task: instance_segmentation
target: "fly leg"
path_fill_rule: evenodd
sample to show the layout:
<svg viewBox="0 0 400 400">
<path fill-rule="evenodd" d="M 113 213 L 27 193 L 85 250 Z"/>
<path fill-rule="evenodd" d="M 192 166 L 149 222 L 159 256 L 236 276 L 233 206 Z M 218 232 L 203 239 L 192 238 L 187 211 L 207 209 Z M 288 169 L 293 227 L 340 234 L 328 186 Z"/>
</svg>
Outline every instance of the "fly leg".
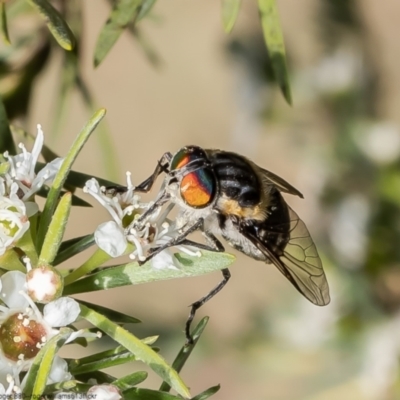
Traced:
<svg viewBox="0 0 400 400">
<path fill-rule="evenodd" d="M 199 219 L 196 223 L 189 228 L 180 235 L 162 246 L 156 248 L 148 255 L 144 261 L 139 262 L 140 265 L 148 261 L 157 254 L 169 247 L 180 245 L 191 245 L 206 250 L 220 252 L 224 252 L 224 247 L 216 237 L 212 233 L 203 231 L 204 221 L 203 219 Z M 185 325 L 186 346 L 193 343 L 193 338 L 190 332 L 191 325 L 197 310 L 219 292 L 221 291 L 231 277 L 231 275 L 228 269 L 223 269 L 222 272 L 223 276 L 223 280 L 205 296 L 192 304 L 190 313 Z M 202 244 L 186 239 L 187 236 L 198 229 L 202 230 L 209 244 L 209 245 Z"/>
<path fill-rule="evenodd" d="M 140 184 L 134 189 L 135 192 L 146 193 L 150 191 L 156 180 L 159 175 L 164 172 L 169 173 L 168 167 L 171 159 L 172 159 L 172 155 L 170 152 L 166 152 L 157 163 L 157 165 L 152 175 Z M 108 186 L 106 189 L 107 193 L 114 195 L 118 193 L 124 193 L 129 189 L 125 186 L 121 186 L 118 185 L 114 186 Z"/>
<path fill-rule="evenodd" d="M 212 298 L 219 292 L 220 292 L 230 279 L 231 275 L 229 270 L 225 268 L 226 269 L 222 269 L 223 279 L 220 283 L 205 296 L 200 299 L 192 304 L 191 305 L 191 310 L 185 326 L 186 346 L 193 344 L 193 338 L 191 335 L 190 330 L 191 324 L 195 316 L 197 310 L 208 301 Z"/>
</svg>

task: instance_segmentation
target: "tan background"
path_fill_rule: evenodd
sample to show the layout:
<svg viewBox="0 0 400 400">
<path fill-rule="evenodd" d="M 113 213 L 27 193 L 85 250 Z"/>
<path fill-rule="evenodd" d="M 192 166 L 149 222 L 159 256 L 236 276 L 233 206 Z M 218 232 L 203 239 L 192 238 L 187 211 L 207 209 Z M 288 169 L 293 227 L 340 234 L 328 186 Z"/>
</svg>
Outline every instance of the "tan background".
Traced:
<svg viewBox="0 0 400 400">
<path fill-rule="evenodd" d="M 242 69 L 227 56 L 225 46 L 228 40 L 223 31 L 220 19 L 220 2 L 209 0 L 159 0 L 154 9 L 154 17 L 142 24 L 144 32 L 164 61 L 158 70 L 149 64 L 137 43 L 128 34 L 124 34 L 101 66 L 94 71 L 91 58 L 97 36 L 109 13 L 106 2 L 86 0 L 83 73 L 99 105 L 107 109 L 106 123 L 111 133 L 119 170 L 119 181 L 123 183 L 125 171 L 130 169 L 134 183 L 138 183 L 150 174 L 158 158 L 166 151 L 174 152 L 186 143 L 236 151 L 252 158 L 255 162 L 287 179 L 304 194 L 305 200 L 287 198 L 290 203 L 304 219 L 318 244 L 318 220 L 321 216 L 317 206 L 319 166 L 329 148 L 330 125 L 316 109 L 311 111 L 293 86 L 294 108 L 288 108 L 277 91 L 274 95 L 278 104 L 277 124 L 273 120 L 265 124 L 251 118 L 251 106 L 240 96 Z M 308 304 L 275 269 L 240 256 L 231 270 L 232 278 L 225 290 L 198 312 L 197 320 L 207 314 L 211 318 L 201 343 L 186 366 L 182 375 L 194 394 L 218 383 L 223 387 L 214 398 L 219 400 L 236 399 L 309 399 L 316 400 L 369 398 L 357 383 L 357 362 L 351 354 L 352 349 L 331 349 L 328 344 L 296 346 L 278 335 L 273 342 L 267 338 L 267 332 L 278 331 L 288 316 L 282 308 L 293 299 L 305 313 L 317 318 L 305 318 L 303 324 L 329 320 L 329 308 L 318 309 Z M 188 311 L 187 305 L 202 296 L 219 281 L 221 275 L 214 274 L 200 278 L 162 282 L 135 287 L 129 287 L 84 297 L 118 309 L 142 319 L 144 325 L 132 328 L 141 335 L 163 334 L 161 345 L 163 353 L 170 362 L 184 340 L 182 332 Z M 377 58 L 386 78 L 381 102 L 382 114 L 399 124 L 400 84 L 398 39 L 399 31 L 400 3 L 395 0 L 381 2 L 362 0 L 362 8 Z M 315 16 L 316 0 L 279 0 L 279 6 L 286 42 L 297 65 L 307 69 L 316 62 L 320 50 L 316 41 Z M 46 77 L 37 82 L 29 129 L 34 132 L 36 123 L 42 123 L 45 135 L 55 151 L 63 154 L 89 116 L 78 94 L 74 94 L 61 139 L 51 139 L 51 112 L 55 97 L 53 82 L 60 70 L 56 60 Z M 106 176 L 107 164 L 101 156 L 100 142 L 95 133 L 76 162 L 75 169 L 91 174 Z M 80 235 L 93 231 L 97 224 L 106 220 L 107 214 L 97 206 L 90 210 L 74 210 L 68 236 Z M 259 29 L 256 6 L 245 0 L 233 36 Z M 332 297 L 340 296 L 340 288 L 335 288 L 335 266 L 327 266 L 327 273 L 332 289 Z M 266 316 L 271 316 L 275 326 L 265 326 Z M 301 325 L 288 325 L 288 329 L 298 330 L 301 335 Z M 159 387 L 157 378 L 152 375 L 153 388 Z M 309 330 L 314 333 L 319 330 L 318 323 Z"/>
</svg>

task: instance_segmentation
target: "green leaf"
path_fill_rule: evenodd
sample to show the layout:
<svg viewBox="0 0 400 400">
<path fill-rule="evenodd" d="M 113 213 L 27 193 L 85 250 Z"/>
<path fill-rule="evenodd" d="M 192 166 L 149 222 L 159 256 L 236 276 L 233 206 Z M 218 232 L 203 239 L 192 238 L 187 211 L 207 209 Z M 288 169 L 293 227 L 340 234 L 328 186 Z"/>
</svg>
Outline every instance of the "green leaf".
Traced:
<svg viewBox="0 0 400 400">
<path fill-rule="evenodd" d="M 16 150 L 9 125 L 8 119 L 6 111 L 3 100 L 0 96 L 0 152 L 1 154 L 8 150 L 12 154 L 16 154 Z"/>
<path fill-rule="evenodd" d="M 41 15 L 44 19 L 49 29 L 53 36 L 62 48 L 66 50 L 71 51 L 74 47 L 76 41 L 72 32 L 68 25 L 64 20 L 60 13 L 46 0 L 27 0 Z"/>
<path fill-rule="evenodd" d="M 129 389 L 141 383 L 147 379 L 148 373 L 144 371 L 139 371 L 125 376 L 113 382 L 113 385 L 117 387 L 122 391 Z"/>
<path fill-rule="evenodd" d="M 146 17 L 153 7 L 156 1 L 157 0 L 142 0 L 142 4 L 140 8 L 140 10 L 137 17 L 137 21 L 139 21 L 145 17 Z"/>
<path fill-rule="evenodd" d="M 95 242 L 94 235 L 90 234 L 85 236 L 72 239 L 62 242 L 60 246 L 59 251 L 53 263 L 53 267 L 54 266 L 58 265 L 92 246 Z"/>
<path fill-rule="evenodd" d="M 70 336 L 73 331 L 68 328 L 61 328 L 59 333 L 49 340 L 42 348 L 36 356 L 27 376 L 23 393 L 27 396 L 34 398 L 40 398 L 46 386 L 47 378 L 50 372 L 54 357 L 57 351 L 65 342 Z"/>
<path fill-rule="evenodd" d="M 69 368 L 70 372 L 74 375 L 88 373 L 106 368 L 112 367 L 118 365 L 124 364 L 136 360 L 136 356 L 128 350 L 122 346 L 118 346 L 117 348 L 103 352 L 87 357 L 81 359 L 73 360 L 73 362 L 69 364 Z"/>
<path fill-rule="evenodd" d="M 8 31 L 7 16 L 6 11 L 6 7 L 5 2 L 1 1 L 0 3 L 1 21 L 1 35 L 3 39 L 4 42 L 8 45 L 12 44 L 11 43 Z"/>
<path fill-rule="evenodd" d="M 191 399 L 192 400 L 206 400 L 220 390 L 220 385 L 218 385 L 213 387 L 212 387 L 203 392 L 196 396 Z"/>
<path fill-rule="evenodd" d="M 76 188 L 83 188 L 88 180 L 93 178 L 97 180 L 101 186 L 116 186 L 115 182 L 81 172 L 70 170 L 68 175 L 65 181 L 65 185 Z M 42 154 L 46 161 L 49 162 L 58 157 L 57 155 L 44 145 L 43 148 Z M 35 171 L 37 173 L 47 165 L 37 161 Z M 53 154 L 53 156 L 50 155 Z"/>
<path fill-rule="evenodd" d="M 126 400 L 183 400 L 179 397 L 164 392 L 161 392 L 149 389 L 136 388 L 132 388 L 127 390 L 123 392 L 123 398 Z"/>
<path fill-rule="evenodd" d="M 103 109 L 99 109 L 89 121 L 75 140 L 71 148 L 65 158 L 59 170 L 54 179 L 41 216 L 37 237 L 37 243 L 36 243 L 38 251 L 40 251 L 42 247 L 45 235 L 50 224 L 52 216 L 58 200 L 58 198 L 64 183 L 73 163 L 84 145 L 89 138 L 91 134 L 104 116 L 106 111 Z"/>
<path fill-rule="evenodd" d="M 186 344 L 183 346 L 175 359 L 172 365 L 173 368 L 179 373 L 182 369 L 184 365 L 189 357 L 198 341 L 208 322 L 209 317 L 204 317 L 192 332 L 193 343 L 188 345 Z M 168 392 L 172 388 L 165 382 L 163 382 L 159 390 L 161 391 Z"/>
<path fill-rule="evenodd" d="M 71 273 L 64 278 L 64 283 L 66 286 L 70 284 L 83 276 L 88 274 L 112 258 L 107 253 L 100 249 L 97 249 L 87 261 L 79 267 L 71 272 Z M 65 287 L 64 292 L 65 294 Z"/>
<path fill-rule="evenodd" d="M 234 262 L 235 256 L 226 253 L 202 252 L 202 257 L 194 257 L 179 253 L 175 255 L 178 259 L 181 265 L 180 269 L 167 269 L 157 270 L 152 267 L 151 261 L 141 266 L 135 262 L 120 266 L 105 269 L 75 282 L 69 285 L 64 288 L 64 295 L 67 295 L 109 289 L 122 286 L 139 284 L 163 280 L 185 277 L 191 277 L 198 276 L 226 268 Z M 66 282 L 68 277 L 63 281 Z"/>
<path fill-rule="evenodd" d="M 129 350 L 122 346 L 119 346 L 93 354 L 77 359 L 72 359 L 68 360 L 68 370 L 75 375 L 77 373 L 84 373 L 79 371 L 86 365 L 87 365 L 102 361 L 103 360 L 111 359 L 123 356 L 130 354 Z M 90 368 L 89 370 L 91 371 L 94 369 Z"/>
<path fill-rule="evenodd" d="M 165 381 L 178 393 L 185 398 L 190 398 L 190 394 L 188 389 L 181 379 L 176 371 L 171 368 L 162 357 L 136 337 L 118 325 L 114 323 L 100 314 L 90 309 L 83 305 L 81 305 L 81 316 L 89 322 L 104 332 L 114 340 L 129 350 L 135 355 L 137 359 L 145 363 Z"/>
<path fill-rule="evenodd" d="M 76 59 L 75 54 L 69 53 L 64 53 L 64 62 L 60 72 L 61 76 L 59 77 L 58 90 L 57 96 L 55 101 L 54 112 L 54 117 L 52 123 L 52 128 L 51 130 L 54 136 L 55 137 L 59 136 L 60 129 L 65 123 L 67 115 L 68 106 L 70 103 L 70 95 L 75 84 L 77 71 L 75 66 L 70 62 L 65 59 L 70 58 L 66 56 L 73 55 Z"/>
<path fill-rule="evenodd" d="M 72 193 L 72 197 L 71 202 L 72 206 L 86 207 L 91 208 L 92 206 L 91 204 Z M 36 194 L 38 196 L 46 199 L 50 190 L 51 189 L 46 186 L 42 186 Z M 60 191 L 61 196 L 65 195 L 68 192 L 64 190 Z M 70 188 L 73 190 L 76 188 Z"/>
<path fill-rule="evenodd" d="M 71 207 L 71 193 L 67 192 L 61 199 L 56 209 L 46 234 L 41 252 L 39 258 L 39 264 L 44 265 L 52 265 L 62 241 L 63 236 L 65 231 L 69 216 Z"/>
<path fill-rule="evenodd" d="M 222 20 L 224 29 L 226 33 L 230 33 L 232 30 L 236 21 L 239 12 L 241 1 L 242 0 L 222 0 Z"/>
<path fill-rule="evenodd" d="M 58 382 L 53 384 L 47 385 L 44 391 L 44 394 L 46 394 L 50 395 L 56 393 L 54 392 L 63 391 L 70 391 L 78 387 L 79 383 L 80 382 L 73 380 L 68 381 Z"/>
<path fill-rule="evenodd" d="M 0 257 L 0 264 L 2 269 L 10 271 L 17 270 L 26 273 L 26 269 L 25 265 L 22 264 L 21 259 L 21 255 L 15 251 L 19 251 L 15 248 L 13 248 L 13 251 L 7 251 L 1 256 Z"/>
<path fill-rule="evenodd" d="M 93 372 L 75 375 L 75 377 L 81 381 L 87 382 L 90 379 L 94 379 L 96 380 L 98 384 L 109 383 L 113 383 L 116 379 L 116 378 L 108 374 L 101 371 L 93 371 Z"/>
<path fill-rule="evenodd" d="M 120 312 L 95 304 L 90 303 L 79 299 L 77 299 L 78 302 L 85 305 L 90 308 L 98 312 L 106 317 L 116 323 L 122 324 L 129 323 L 140 323 L 141 321 L 135 318 Z"/>
<path fill-rule="evenodd" d="M 66 184 L 72 185 L 75 187 L 83 188 L 84 187 L 86 182 L 91 179 L 94 178 L 99 182 L 100 186 L 115 186 L 115 182 L 114 182 L 101 178 L 91 175 L 86 174 L 81 172 L 74 171 L 70 171 L 70 172 L 66 180 Z"/>
<path fill-rule="evenodd" d="M 124 30 L 134 17 L 138 15 L 139 9 L 142 3 L 142 0 L 117 0 L 115 4 L 110 16 L 103 28 L 98 38 L 94 55 L 94 66 L 97 67 L 104 59 Z"/>
<path fill-rule="evenodd" d="M 279 18 L 276 2 L 276 0 L 258 0 L 259 9 L 264 36 L 275 77 L 275 78 L 279 85 L 286 100 L 290 105 L 292 102 L 286 59 L 284 40 Z"/>
<path fill-rule="evenodd" d="M 163 62 L 156 50 L 154 49 L 152 44 L 149 41 L 143 34 L 143 33 L 136 28 L 135 25 L 129 25 L 129 30 L 137 41 L 144 53 L 149 62 L 155 67 L 159 67 L 161 66 Z"/>
<path fill-rule="evenodd" d="M 72 206 L 80 207 L 84 207 L 91 208 L 92 206 L 91 204 L 77 196 L 73 194 L 72 197 Z"/>
</svg>

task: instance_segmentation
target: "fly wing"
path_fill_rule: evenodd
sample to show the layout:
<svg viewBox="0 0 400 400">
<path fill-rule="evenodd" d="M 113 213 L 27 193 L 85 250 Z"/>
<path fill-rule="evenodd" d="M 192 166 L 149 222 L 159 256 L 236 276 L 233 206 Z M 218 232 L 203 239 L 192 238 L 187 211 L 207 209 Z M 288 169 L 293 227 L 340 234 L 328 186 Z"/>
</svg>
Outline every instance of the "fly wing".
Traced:
<svg viewBox="0 0 400 400">
<path fill-rule="evenodd" d="M 323 270 L 322 264 L 315 245 L 304 223 L 288 205 L 290 220 L 290 237 L 283 251 L 274 250 L 269 243 L 258 236 L 256 231 L 250 227 L 243 226 L 237 221 L 239 231 L 257 247 L 280 271 L 296 288 L 303 295 L 314 304 L 321 306 L 327 305 L 330 301 L 329 289 L 325 274 Z M 270 228 L 272 233 L 281 231 L 281 227 L 277 224 Z"/>
<path fill-rule="evenodd" d="M 300 191 L 299 191 L 283 179 L 280 177 L 269 171 L 262 168 L 260 168 L 262 172 L 262 179 L 267 182 L 266 183 L 270 185 L 273 184 L 279 191 L 290 194 L 299 196 L 300 198 L 304 197 Z"/>
</svg>

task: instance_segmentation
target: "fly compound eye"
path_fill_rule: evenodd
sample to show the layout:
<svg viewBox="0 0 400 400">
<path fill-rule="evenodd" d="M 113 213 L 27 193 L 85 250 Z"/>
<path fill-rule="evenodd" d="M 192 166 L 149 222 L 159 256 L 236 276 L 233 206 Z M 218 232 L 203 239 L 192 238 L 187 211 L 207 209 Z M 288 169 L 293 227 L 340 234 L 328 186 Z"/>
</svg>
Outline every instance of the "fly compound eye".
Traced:
<svg viewBox="0 0 400 400">
<path fill-rule="evenodd" d="M 173 158 L 170 165 L 171 172 L 175 173 L 175 176 L 180 176 L 180 193 L 183 200 L 186 204 L 194 208 L 202 208 L 208 206 L 213 199 L 216 189 L 216 184 L 214 175 L 212 171 L 208 166 L 209 162 L 203 149 L 195 146 L 187 146 L 178 151 Z"/>
<path fill-rule="evenodd" d="M 186 204 L 194 208 L 203 208 L 210 204 L 214 197 L 215 191 L 215 180 L 213 174 L 209 169 L 204 168 L 187 174 L 182 178 L 180 186 L 180 193 L 182 198 Z"/>
</svg>

